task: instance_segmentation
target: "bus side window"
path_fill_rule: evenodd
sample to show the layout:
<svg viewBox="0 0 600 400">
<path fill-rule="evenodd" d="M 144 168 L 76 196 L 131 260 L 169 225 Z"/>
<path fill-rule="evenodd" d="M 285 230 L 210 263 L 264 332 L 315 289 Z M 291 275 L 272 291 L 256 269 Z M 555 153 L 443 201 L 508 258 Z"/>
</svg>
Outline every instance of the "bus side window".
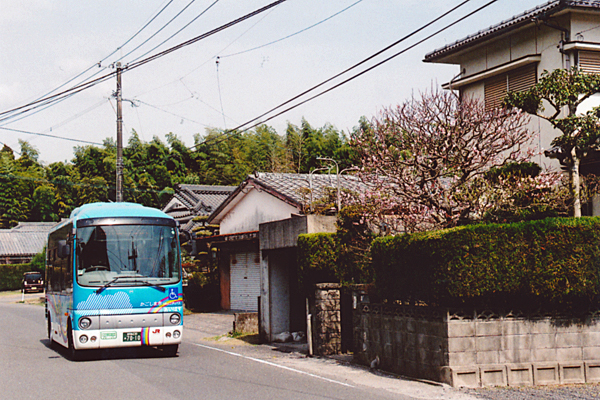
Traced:
<svg viewBox="0 0 600 400">
<path fill-rule="evenodd" d="M 73 254 L 71 250 L 70 253 L 64 260 L 64 265 L 65 287 L 68 291 L 73 289 L 73 267 L 72 262 L 73 258 L 72 257 Z M 69 249 L 73 249 L 73 240 L 71 239 L 67 242 L 69 246 Z"/>
</svg>

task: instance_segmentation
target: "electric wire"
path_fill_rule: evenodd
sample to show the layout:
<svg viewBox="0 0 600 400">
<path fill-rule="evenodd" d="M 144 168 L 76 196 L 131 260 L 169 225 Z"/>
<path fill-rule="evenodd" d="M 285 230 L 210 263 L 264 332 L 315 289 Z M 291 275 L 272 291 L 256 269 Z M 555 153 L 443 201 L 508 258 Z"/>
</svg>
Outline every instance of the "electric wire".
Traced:
<svg viewBox="0 0 600 400">
<path fill-rule="evenodd" d="M 182 119 L 183 120 L 188 121 L 205 127 L 209 126 L 199 122 L 182 116 L 165 110 L 153 105 L 146 102 L 139 100 L 135 100 L 140 103 L 160 111 L 174 116 Z"/>
<path fill-rule="evenodd" d="M 468 3 L 471 0 L 465 0 L 429 22 L 379 51 L 348 68 L 343 71 L 297 95 L 264 113 L 230 130 L 223 131 L 220 135 L 209 138 L 216 141 L 220 136 L 225 136 L 233 132 L 237 132 L 245 126 L 249 125 L 271 113 L 287 105 L 305 95 L 321 87 L 335 79 L 362 65 L 413 36 Z M 491 0 L 491 1 L 455 21 L 408 48 L 407 48 L 370 68 L 348 79 L 328 90 L 285 110 L 269 118 L 244 129 L 241 131 L 246 131 L 264 123 L 307 102 L 340 86 L 392 59 L 431 38 L 494 3 L 499 0 Z M 203 142 L 190 147 L 195 148 L 205 143 Z"/>
<path fill-rule="evenodd" d="M 219 98 L 221 110 L 221 112 L 223 119 L 224 124 L 224 128 L 227 129 L 226 125 L 226 120 L 224 112 L 222 99 L 220 83 L 219 72 L 219 57 L 217 57 L 216 64 L 217 85 L 218 89 Z"/>
<path fill-rule="evenodd" d="M 104 99 L 99 102 L 76 114 L 62 121 L 57 124 L 52 126 L 43 132 L 45 133 L 50 132 L 54 131 L 53 130 L 63 126 L 75 120 L 92 111 L 100 106 L 105 104 L 107 100 L 108 99 Z"/>
<path fill-rule="evenodd" d="M 103 62 L 129 43 L 139 34 L 151 23 L 173 2 L 173 0 L 169 0 L 167 4 L 146 23 L 132 36 L 125 42 L 108 55 L 98 62 L 94 64 L 82 72 L 55 88 L 43 95 L 34 100 L 34 101 L 42 99 L 46 97 L 80 77 L 92 69 L 97 66 L 101 66 L 102 62 Z M 85 79 L 90 79 L 97 75 L 102 71 L 100 71 Z M 102 69 L 103 71 L 106 67 Z M 78 83 L 81 84 L 82 82 Z"/>
<path fill-rule="evenodd" d="M 133 60 L 132 62 L 134 62 L 144 57 L 164 44 L 170 40 L 181 32 L 203 15 L 211 8 L 217 3 L 221 0 L 216 0 L 211 4 L 209 6 L 193 19 L 176 32 L 170 36 L 162 42 L 145 53 Z M 194 0 L 191 2 L 196 1 Z M 131 51 L 130 53 L 127 54 L 131 54 Z"/>
<path fill-rule="evenodd" d="M 176 19 L 188 8 L 197 0 L 191 0 L 188 4 L 173 17 L 164 25 L 158 30 L 139 45 L 135 48 L 133 49 L 123 56 L 119 58 L 119 61 L 123 59 L 128 56 L 141 47 L 153 38 L 169 25 Z"/>
<path fill-rule="evenodd" d="M 232 21 L 198 36 L 146 58 L 133 63 L 123 68 L 123 72 L 134 69 L 167 55 L 182 48 L 186 47 L 244 21 L 270 9 L 288 0 L 278 0 Z M 107 80 L 117 74 L 115 70 L 98 78 L 80 84 L 61 92 L 35 101 L 0 113 L 0 122 L 10 118 L 5 115 L 18 111 L 20 115 L 26 113 L 32 110 L 48 104 L 51 104 L 65 97 L 73 95 Z"/>
<path fill-rule="evenodd" d="M 247 53 L 255 50 L 263 48 L 268 46 L 282 41 L 288 39 L 315 27 L 339 15 L 363 1 L 364 0 L 359 0 L 354 3 L 332 15 L 320 21 L 301 30 L 281 38 L 264 44 L 256 47 L 234 53 L 228 54 L 219 57 L 226 58 Z"/>
<path fill-rule="evenodd" d="M 464 1 L 417 29 L 379 51 L 337 74 L 306 90 L 264 113 L 237 127 L 234 129 L 240 129 L 244 126 L 250 124 L 283 107 L 332 81 L 364 64 L 415 35 L 433 24 L 456 10 L 472 0 L 464 0 Z M 447 29 L 494 3 L 499 0 L 492 0 L 487 3 L 434 33 L 428 36 L 414 45 L 398 53 L 360 73 L 359 76 L 398 56 L 406 51 L 446 30 Z M 292 108 L 286 109 L 286 112 L 307 102 L 305 101 Z M 345 80 L 342 84 L 354 79 L 357 75 L 348 80 Z M 337 84 L 334 88 L 341 86 L 341 84 Z M 310 101 L 313 99 L 317 97 L 310 97 Z M 282 115 L 280 113 L 275 116 Z"/>
<path fill-rule="evenodd" d="M 69 138 L 56 135 L 53 135 L 45 133 L 35 132 L 23 130 L 4 127 L 0 127 L 0 129 L 19 133 L 25 133 L 25 134 L 41 136 L 70 141 L 89 144 L 98 145 L 104 145 L 101 143 L 79 139 Z"/>
<path fill-rule="evenodd" d="M 288 0 L 277 0 L 265 6 L 221 26 L 182 43 L 160 52 L 141 60 L 128 64 L 127 70 L 131 70 L 139 67 L 147 63 L 167 55 L 182 48 L 186 47 L 197 42 L 222 31 L 246 20 L 264 12 Z"/>
</svg>

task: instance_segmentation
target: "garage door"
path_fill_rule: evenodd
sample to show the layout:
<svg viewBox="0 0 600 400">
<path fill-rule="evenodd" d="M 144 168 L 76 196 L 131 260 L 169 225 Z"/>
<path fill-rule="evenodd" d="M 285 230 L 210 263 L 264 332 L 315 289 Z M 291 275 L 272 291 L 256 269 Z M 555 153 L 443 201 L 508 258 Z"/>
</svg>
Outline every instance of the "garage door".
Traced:
<svg viewBox="0 0 600 400">
<path fill-rule="evenodd" d="M 231 288 L 230 292 L 231 310 L 250 311 L 254 312 L 258 311 L 258 296 L 260 296 L 260 260 L 258 252 L 246 252 L 231 254 L 230 259 Z"/>
</svg>

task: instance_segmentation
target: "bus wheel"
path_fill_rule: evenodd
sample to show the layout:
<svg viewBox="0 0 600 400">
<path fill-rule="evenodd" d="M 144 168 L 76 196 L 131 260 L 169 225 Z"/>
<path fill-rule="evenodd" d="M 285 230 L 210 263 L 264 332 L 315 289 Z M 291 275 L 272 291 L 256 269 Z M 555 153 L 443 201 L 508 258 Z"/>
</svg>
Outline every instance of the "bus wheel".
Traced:
<svg viewBox="0 0 600 400">
<path fill-rule="evenodd" d="M 75 349 L 74 345 L 73 336 L 73 331 L 71 326 L 71 322 L 69 320 L 68 327 L 68 334 L 67 332 L 68 340 L 68 351 L 69 357 L 72 361 L 76 361 L 80 359 L 80 357 L 81 351 L 76 349 Z"/>
<path fill-rule="evenodd" d="M 159 347 L 162 351 L 163 355 L 167 357 L 175 357 L 178 351 L 178 344 L 174 344 L 172 345 L 164 345 Z"/>
</svg>

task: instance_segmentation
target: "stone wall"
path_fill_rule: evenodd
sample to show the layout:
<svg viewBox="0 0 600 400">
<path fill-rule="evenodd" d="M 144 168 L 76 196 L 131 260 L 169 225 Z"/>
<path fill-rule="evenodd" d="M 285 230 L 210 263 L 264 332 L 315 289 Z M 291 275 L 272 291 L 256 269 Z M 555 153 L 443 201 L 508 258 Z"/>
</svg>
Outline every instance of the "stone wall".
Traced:
<svg viewBox="0 0 600 400">
<path fill-rule="evenodd" d="M 366 365 L 378 362 L 380 368 L 408 376 L 444 382 L 456 386 L 466 386 L 470 387 L 506 385 L 514 386 L 571 383 L 600 382 L 600 315 L 590 315 L 584 320 L 547 315 L 482 312 L 463 313 L 425 307 L 389 306 L 362 303 L 353 313 L 355 359 Z"/>
<path fill-rule="evenodd" d="M 259 332 L 258 325 L 258 312 L 236 312 L 234 314 L 233 331 L 237 333 L 250 334 L 255 334 Z"/>
<path fill-rule="evenodd" d="M 315 295 L 315 300 L 313 316 L 313 348 L 315 354 L 320 355 L 339 354 L 342 348 L 341 309 L 341 297 L 340 293 L 341 285 L 329 283 L 316 284 Z"/>
</svg>

